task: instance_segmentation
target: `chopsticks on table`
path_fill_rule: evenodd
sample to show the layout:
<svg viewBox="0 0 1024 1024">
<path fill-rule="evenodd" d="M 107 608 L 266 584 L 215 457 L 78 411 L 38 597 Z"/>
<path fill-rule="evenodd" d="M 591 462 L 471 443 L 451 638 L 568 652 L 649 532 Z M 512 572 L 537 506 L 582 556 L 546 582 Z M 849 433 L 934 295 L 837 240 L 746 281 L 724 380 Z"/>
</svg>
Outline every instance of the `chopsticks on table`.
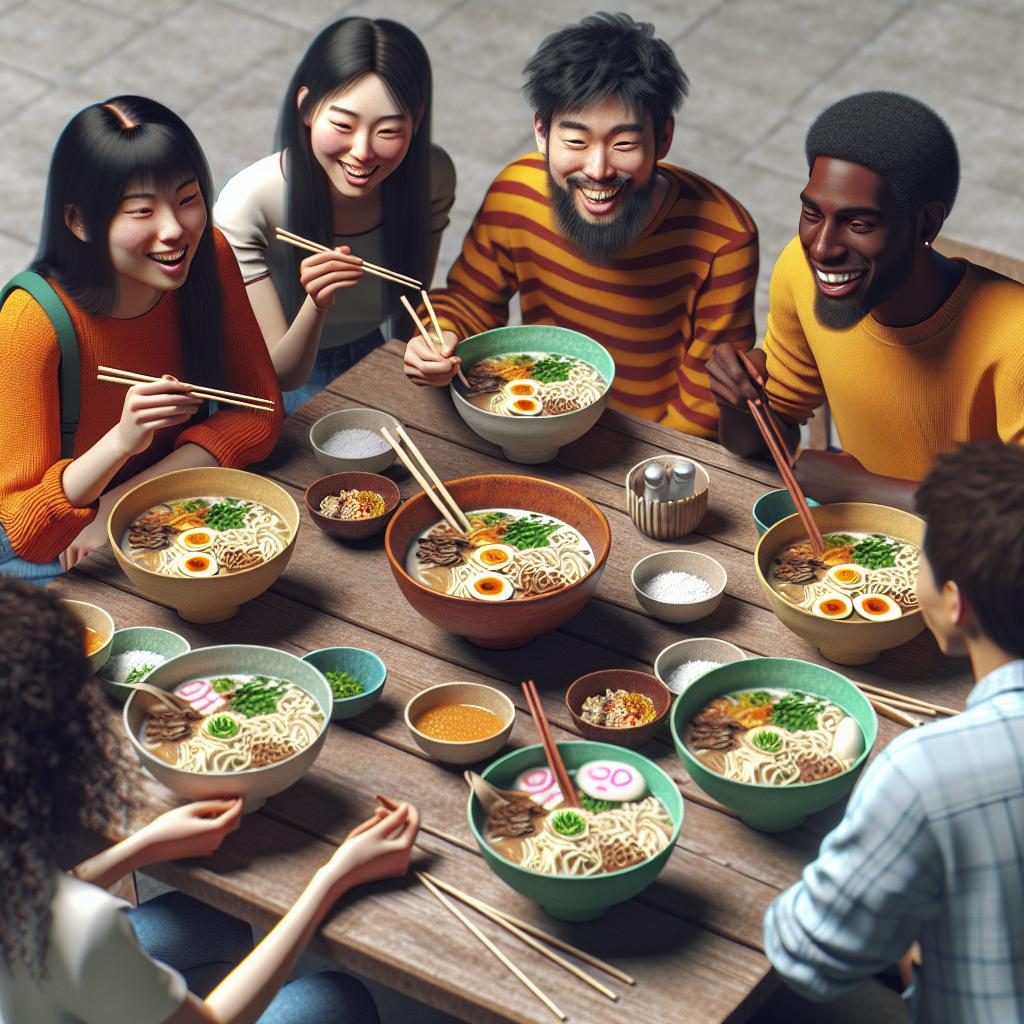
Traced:
<svg viewBox="0 0 1024 1024">
<path fill-rule="evenodd" d="M 422 289 L 422 282 L 412 277 L 361 259 L 353 255 L 349 257 L 342 253 L 296 234 L 278 226 L 275 230 L 275 236 L 277 240 L 303 250 L 315 253 L 329 252 L 346 262 L 358 263 L 365 272 L 408 288 L 417 289 Z"/>
<path fill-rule="evenodd" d="M 400 295 L 400 300 L 413 320 L 423 339 L 431 346 L 436 344 L 439 353 L 443 352 L 444 342 L 440 325 L 426 290 L 421 289 L 420 293 L 435 332 L 435 338 L 431 337 L 426 326 L 406 297 Z M 468 390 L 469 384 L 460 367 L 456 371 L 459 378 Z"/>
<path fill-rule="evenodd" d="M 409 449 L 408 455 L 385 427 L 379 432 L 395 451 L 399 458 L 417 481 L 448 524 L 456 533 L 465 534 L 470 532 L 471 526 L 467 518 L 441 480 L 414 443 L 408 436 L 400 424 L 396 429 L 399 437 Z M 416 466 L 412 459 L 418 460 L 423 472 Z"/>
<path fill-rule="evenodd" d="M 933 718 L 938 715 L 953 716 L 960 714 L 955 709 L 865 683 L 855 682 L 879 715 L 909 727 L 919 727 L 924 723 L 914 715 L 924 715 Z"/>
<path fill-rule="evenodd" d="M 224 404 L 272 412 L 276 406 L 269 399 L 183 382 L 190 394 L 202 399 Z M 98 367 L 97 380 L 130 386 L 139 382 L 158 382 L 160 378 L 101 365 Z"/>
<path fill-rule="evenodd" d="M 565 806 L 576 808 L 581 807 L 576 791 L 562 760 L 548 722 L 534 681 L 531 679 L 521 684 L 530 711 L 541 740 L 547 761 L 561 792 Z"/>
</svg>

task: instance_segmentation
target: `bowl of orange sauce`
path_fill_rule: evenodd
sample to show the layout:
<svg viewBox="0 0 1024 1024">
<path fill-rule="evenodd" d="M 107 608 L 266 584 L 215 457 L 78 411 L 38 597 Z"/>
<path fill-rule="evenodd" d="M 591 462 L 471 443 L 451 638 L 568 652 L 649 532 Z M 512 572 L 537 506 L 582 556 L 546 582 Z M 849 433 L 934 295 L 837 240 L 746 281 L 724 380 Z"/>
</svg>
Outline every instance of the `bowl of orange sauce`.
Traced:
<svg viewBox="0 0 1024 1024">
<path fill-rule="evenodd" d="M 415 742 L 430 757 L 446 763 L 461 765 L 470 764 L 492 757 L 506 744 L 515 720 L 515 706 L 505 694 L 493 687 L 473 682 L 450 682 L 430 687 L 420 692 L 407 703 L 404 715 L 406 724 Z"/>
<path fill-rule="evenodd" d="M 89 662 L 90 671 L 95 674 L 104 666 L 110 656 L 115 625 L 113 619 L 104 609 L 88 602 L 66 599 L 61 602 L 79 619 L 83 627 L 83 648 Z"/>
</svg>

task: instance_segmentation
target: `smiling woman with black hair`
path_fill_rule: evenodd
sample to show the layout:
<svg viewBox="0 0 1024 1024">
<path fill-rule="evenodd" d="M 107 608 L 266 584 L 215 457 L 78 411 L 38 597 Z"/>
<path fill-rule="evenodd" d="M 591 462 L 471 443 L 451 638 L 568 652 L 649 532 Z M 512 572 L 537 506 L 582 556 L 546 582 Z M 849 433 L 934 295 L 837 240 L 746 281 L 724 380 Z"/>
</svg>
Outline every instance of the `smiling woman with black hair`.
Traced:
<svg viewBox="0 0 1024 1024">
<path fill-rule="evenodd" d="M 81 410 L 72 445 L 62 441 L 58 384 L 62 352 L 57 328 L 39 303 L 24 290 L 13 290 L 0 311 L 0 432 L 6 451 L 0 471 L 0 573 L 44 581 L 60 573 L 105 542 L 107 513 L 122 493 L 149 477 L 177 469 L 207 465 L 241 467 L 268 456 L 280 432 L 281 414 L 232 409 L 197 418 L 201 403 L 188 393 L 181 380 L 258 395 L 280 403 L 275 376 L 250 309 L 231 249 L 207 216 L 212 187 L 207 162 L 192 132 L 172 111 L 152 100 L 124 95 L 83 109 L 70 121 L 54 147 L 35 271 L 51 285 L 70 318 L 79 359 L 77 389 Z M 122 391 L 96 379 L 101 364 L 160 378 Z"/>
</svg>

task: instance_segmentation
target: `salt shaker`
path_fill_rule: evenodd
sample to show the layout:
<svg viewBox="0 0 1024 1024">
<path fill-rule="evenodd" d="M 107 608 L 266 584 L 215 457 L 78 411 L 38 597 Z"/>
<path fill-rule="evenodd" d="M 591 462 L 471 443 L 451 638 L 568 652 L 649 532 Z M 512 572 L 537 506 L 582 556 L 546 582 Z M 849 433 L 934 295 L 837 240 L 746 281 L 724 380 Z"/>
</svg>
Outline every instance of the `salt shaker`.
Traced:
<svg viewBox="0 0 1024 1024">
<path fill-rule="evenodd" d="M 672 469 L 671 476 L 668 482 L 668 500 L 680 500 L 693 496 L 695 489 L 695 467 L 691 462 L 683 460 L 675 464 Z"/>
<path fill-rule="evenodd" d="M 649 503 L 656 502 L 662 502 L 668 500 L 669 490 L 669 480 L 664 467 L 660 463 L 652 462 L 644 470 L 644 500 Z"/>
</svg>

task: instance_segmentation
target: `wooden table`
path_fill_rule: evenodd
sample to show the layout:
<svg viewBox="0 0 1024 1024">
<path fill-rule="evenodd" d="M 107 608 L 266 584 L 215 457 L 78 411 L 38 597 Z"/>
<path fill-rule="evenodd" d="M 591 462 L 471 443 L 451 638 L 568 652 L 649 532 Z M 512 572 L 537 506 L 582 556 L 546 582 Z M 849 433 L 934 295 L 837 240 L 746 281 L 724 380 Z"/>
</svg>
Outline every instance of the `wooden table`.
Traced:
<svg viewBox="0 0 1024 1024">
<path fill-rule="evenodd" d="M 303 507 L 303 488 L 322 474 L 308 447 L 308 428 L 316 418 L 335 409 L 368 405 L 396 415 L 443 478 L 490 472 L 532 472 L 503 461 L 498 450 L 471 433 L 453 411 L 446 391 L 411 388 L 402 372 L 400 347 L 393 343 L 364 359 L 288 420 L 278 450 L 261 469 L 289 491 L 303 510 L 299 539 L 290 565 L 274 587 L 228 622 L 198 627 L 136 596 L 108 552 L 95 555 L 60 584 L 64 594 L 105 606 L 120 627 L 149 624 L 177 630 L 195 646 L 246 641 L 300 653 L 331 645 L 353 645 L 377 652 L 390 670 L 382 701 L 356 721 L 333 726 L 314 768 L 299 783 L 247 818 L 214 859 L 153 868 L 156 877 L 266 929 L 289 907 L 315 869 L 352 825 L 372 812 L 376 792 L 415 801 L 425 821 L 451 837 L 449 842 L 421 833 L 416 864 L 619 965 L 639 979 L 636 989 L 612 982 L 622 999 L 614 1004 L 500 932 L 498 942 L 575 1021 L 612 1022 L 622 1015 L 657 1020 L 720 1021 L 745 1021 L 776 985 L 762 950 L 763 914 L 778 892 L 794 882 L 842 811 L 838 807 L 781 836 L 755 833 L 692 785 L 665 736 L 643 750 L 676 779 L 687 801 L 679 844 L 656 884 L 591 924 L 561 925 L 492 876 L 476 849 L 466 823 L 466 788 L 460 771 L 424 759 L 401 720 L 404 704 L 424 686 L 455 679 L 484 681 L 505 691 L 521 710 L 510 741 L 517 747 L 537 741 L 517 682 L 534 677 L 559 739 L 574 739 L 561 696 L 574 677 L 603 667 L 650 667 L 661 648 L 688 635 L 725 637 L 753 654 L 820 660 L 817 652 L 782 626 L 766 607 L 751 561 L 756 535 L 749 510 L 756 496 L 779 485 L 774 470 L 736 459 L 719 446 L 610 411 L 590 433 L 534 472 L 574 488 L 600 504 L 611 524 L 614 542 L 596 598 L 575 620 L 519 650 L 498 652 L 477 648 L 421 619 L 398 593 L 380 539 L 347 547 L 312 526 Z M 465 1020 L 477 1022 L 547 1022 L 553 1017 L 413 880 L 374 886 L 348 898 L 328 919 L 314 948 L 346 966 Z M 727 596 L 713 616 L 687 627 L 662 625 L 639 610 L 629 578 L 636 560 L 665 546 L 635 531 L 624 508 L 624 472 L 637 461 L 667 451 L 698 459 L 711 474 L 709 510 L 700 530 L 682 543 L 717 558 L 729 572 Z M 927 633 L 851 676 L 962 707 L 970 682 L 966 662 L 943 659 Z M 144 784 L 147 817 L 163 807 L 166 795 L 154 784 Z M 880 720 L 879 749 L 900 729 Z M 416 492 L 415 484 L 401 476 L 403 497 Z M 489 935 L 497 930 L 470 912 Z"/>
</svg>

